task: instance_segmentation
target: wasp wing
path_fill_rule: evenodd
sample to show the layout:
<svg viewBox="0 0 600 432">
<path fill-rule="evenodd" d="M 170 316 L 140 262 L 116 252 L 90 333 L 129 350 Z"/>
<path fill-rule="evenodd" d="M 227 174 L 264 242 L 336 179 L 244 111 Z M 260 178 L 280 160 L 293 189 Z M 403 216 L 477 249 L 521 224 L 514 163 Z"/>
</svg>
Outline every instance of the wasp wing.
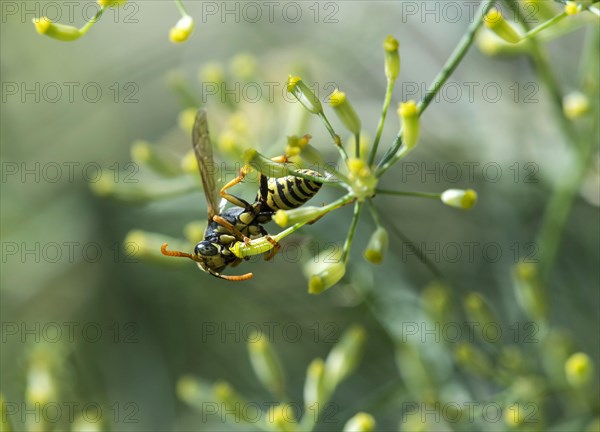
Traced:
<svg viewBox="0 0 600 432">
<path fill-rule="evenodd" d="M 193 148 L 199 169 L 208 210 L 208 218 L 209 224 L 212 220 L 214 215 L 218 215 L 219 210 L 218 205 L 219 197 L 215 181 L 215 176 L 216 166 L 214 162 L 212 146 L 209 135 L 207 119 L 207 113 L 205 109 L 200 109 L 197 113 L 192 134 L 192 142 Z"/>
</svg>

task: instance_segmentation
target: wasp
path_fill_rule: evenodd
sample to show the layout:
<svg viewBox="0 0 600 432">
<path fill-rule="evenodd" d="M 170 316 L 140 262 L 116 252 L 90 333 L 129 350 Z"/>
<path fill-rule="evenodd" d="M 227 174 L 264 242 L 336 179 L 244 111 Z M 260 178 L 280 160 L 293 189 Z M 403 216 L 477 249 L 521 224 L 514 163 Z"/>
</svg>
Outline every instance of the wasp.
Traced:
<svg viewBox="0 0 600 432">
<path fill-rule="evenodd" d="M 246 168 L 242 168 L 238 176 L 222 187 L 218 194 L 214 174 L 214 163 L 212 146 L 209 135 L 206 109 L 200 109 L 196 116 L 192 134 L 192 146 L 198 165 L 208 211 L 208 223 L 203 240 L 196 244 L 192 253 L 167 250 L 167 243 L 161 246 L 162 255 L 188 258 L 196 262 L 200 269 L 218 278 L 233 281 L 243 281 L 251 278 L 254 274 L 248 273 L 241 275 L 224 275 L 220 273 L 228 266 L 236 266 L 244 260 L 232 253 L 232 248 L 238 241 L 248 245 L 253 240 L 264 238 L 272 247 L 263 255 L 266 260 L 272 259 L 280 248 L 279 243 L 268 234 L 263 225 L 270 221 L 277 210 L 286 210 L 299 207 L 315 195 L 321 187 L 321 183 L 292 175 L 273 179 L 259 172 L 259 189 L 253 204 L 231 194 L 227 190 L 242 181 L 247 173 Z M 235 206 L 222 211 L 218 204 L 219 196 Z M 309 169 L 299 169 L 298 172 L 314 177 L 320 177 L 319 173 Z M 289 162 L 286 155 L 271 159 L 275 162 L 282 163 Z"/>
</svg>

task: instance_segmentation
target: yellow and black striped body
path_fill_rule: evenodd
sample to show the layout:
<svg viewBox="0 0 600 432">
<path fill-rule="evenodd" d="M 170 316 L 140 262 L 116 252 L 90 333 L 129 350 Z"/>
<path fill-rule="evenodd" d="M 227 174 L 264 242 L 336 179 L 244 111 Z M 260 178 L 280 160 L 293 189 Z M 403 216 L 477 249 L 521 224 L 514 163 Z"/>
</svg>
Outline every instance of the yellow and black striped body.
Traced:
<svg viewBox="0 0 600 432">
<path fill-rule="evenodd" d="M 280 209 L 285 210 L 293 209 L 301 206 L 316 194 L 323 184 L 291 175 L 279 178 L 271 178 L 261 175 L 259 189 L 256 201 L 261 203 L 261 211 L 266 212 L 275 212 Z M 300 169 L 299 172 L 305 174 L 313 176 L 320 176 L 320 174 L 310 169 Z"/>
</svg>

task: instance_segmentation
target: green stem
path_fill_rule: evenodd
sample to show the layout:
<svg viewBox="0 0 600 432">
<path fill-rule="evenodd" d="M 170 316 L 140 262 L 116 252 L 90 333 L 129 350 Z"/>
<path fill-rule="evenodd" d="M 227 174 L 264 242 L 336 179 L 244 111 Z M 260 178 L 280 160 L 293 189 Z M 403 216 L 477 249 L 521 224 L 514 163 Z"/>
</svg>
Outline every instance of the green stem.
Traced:
<svg viewBox="0 0 600 432">
<path fill-rule="evenodd" d="M 355 203 L 353 216 L 349 230 L 346 240 L 344 244 L 341 260 L 346 264 L 348 260 L 351 247 L 354 236 L 356 231 L 357 225 L 362 208 L 364 203 L 361 201 L 356 201 Z"/>
<path fill-rule="evenodd" d="M 320 117 L 331 136 L 334 143 L 343 159 L 347 162 L 348 160 L 348 155 L 341 143 L 341 140 L 338 134 L 336 134 L 325 114 L 322 111 L 318 113 L 319 118 Z"/>
<path fill-rule="evenodd" d="M 391 99 L 394 86 L 394 79 L 387 79 L 387 86 L 384 101 L 380 118 L 374 142 L 369 156 L 368 165 L 372 166 L 374 162 L 382 132 Z"/>
<path fill-rule="evenodd" d="M 182 17 L 188 16 L 189 15 L 186 10 L 181 0 L 175 0 L 176 7 L 177 7 Z"/>
<path fill-rule="evenodd" d="M 101 7 L 94 17 L 80 28 L 79 31 L 84 36 L 87 32 L 92 26 L 94 24 L 100 19 L 104 11 L 105 7 Z"/>
<path fill-rule="evenodd" d="M 424 98 L 419 102 L 418 106 L 419 116 L 422 114 L 435 97 L 450 76 L 464 58 L 468 50 L 473 43 L 477 31 L 483 24 L 485 14 L 494 3 L 487 1 L 481 4 L 476 14 L 477 18 L 469 27 L 452 54 L 434 80 L 433 84 L 429 88 Z M 376 175 L 378 178 L 382 175 L 393 165 L 399 160 L 397 153 L 402 144 L 402 130 L 400 130 L 397 135 L 391 147 L 382 159 L 377 166 Z"/>
<path fill-rule="evenodd" d="M 522 40 L 526 40 L 535 36 L 542 31 L 551 26 L 557 23 L 563 19 L 568 15 L 564 12 L 551 19 L 529 31 L 524 35 L 523 34 Z"/>
<path fill-rule="evenodd" d="M 376 226 L 378 228 L 383 226 L 378 212 L 373 203 L 371 199 L 369 199 L 368 202 L 369 211 Z"/>
<path fill-rule="evenodd" d="M 376 193 L 379 194 L 393 195 L 404 196 L 419 197 L 437 199 L 441 199 L 441 193 L 432 193 L 420 192 L 398 191 L 382 189 L 375 189 Z"/>
<path fill-rule="evenodd" d="M 355 158 L 359 159 L 361 157 L 360 152 L 360 133 L 356 133 L 358 134 L 355 134 Z"/>
<path fill-rule="evenodd" d="M 567 177 L 557 184 L 544 213 L 544 217 L 537 239 L 540 249 L 540 266 L 544 278 L 548 277 L 557 255 L 563 231 L 580 185 L 584 178 L 589 164 L 594 146 L 593 139 L 585 140 L 580 138 L 572 122 L 564 115 L 562 102 L 563 93 L 557 80 L 552 72 L 546 53 L 542 49 L 535 37 L 530 39 L 531 51 L 535 67 L 551 98 L 555 116 L 566 141 L 571 144 L 574 153 L 572 163 L 567 170 Z M 516 14 L 520 13 L 517 7 L 511 2 L 507 2 Z M 524 28 L 528 30 L 527 23 L 523 19 L 519 20 Z"/>
</svg>

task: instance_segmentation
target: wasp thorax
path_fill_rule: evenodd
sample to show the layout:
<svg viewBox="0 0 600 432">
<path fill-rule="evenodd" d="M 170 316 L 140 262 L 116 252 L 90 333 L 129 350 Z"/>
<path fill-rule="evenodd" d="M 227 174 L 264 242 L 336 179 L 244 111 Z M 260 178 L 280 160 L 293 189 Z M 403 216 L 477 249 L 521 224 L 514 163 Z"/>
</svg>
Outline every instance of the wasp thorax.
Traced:
<svg viewBox="0 0 600 432">
<path fill-rule="evenodd" d="M 195 246 L 194 250 L 194 254 L 198 256 L 213 256 L 219 253 L 219 251 L 217 247 L 208 241 L 204 241 L 200 242 Z"/>
</svg>

